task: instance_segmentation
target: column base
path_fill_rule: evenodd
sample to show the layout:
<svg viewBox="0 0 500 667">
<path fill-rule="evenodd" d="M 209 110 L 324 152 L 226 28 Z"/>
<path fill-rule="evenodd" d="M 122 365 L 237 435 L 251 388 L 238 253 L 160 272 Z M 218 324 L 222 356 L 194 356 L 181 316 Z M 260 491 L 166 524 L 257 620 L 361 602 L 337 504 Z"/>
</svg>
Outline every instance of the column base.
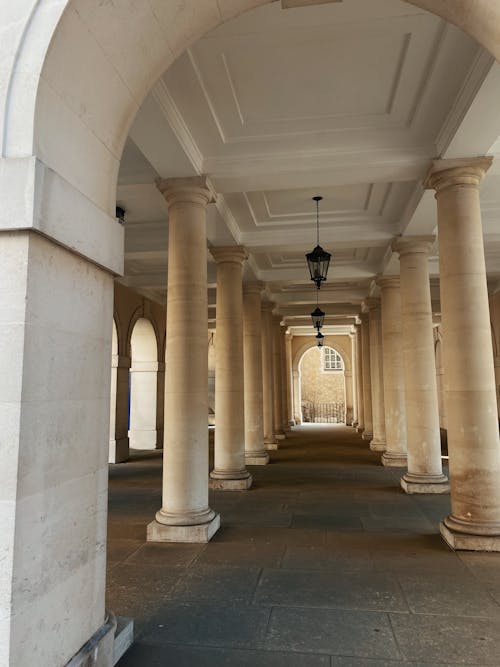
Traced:
<svg viewBox="0 0 500 667">
<path fill-rule="evenodd" d="M 370 443 L 370 450 L 373 451 L 378 451 L 385 452 L 386 450 L 386 442 L 385 442 L 378 440 L 372 439 Z"/>
<path fill-rule="evenodd" d="M 154 520 L 147 525 L 147 542 L 167 542 L 190 543 L 208 543 L 220 526 L 220 515 L 217 514 L 207 523 L 195 525 L 167 525 Z"/>
<path fill-rule="evenodd" d="M 444 522 L 440 522 L 440 532 L 444 540 L 452 550 L 457 550 L 495 552 L 500 552 L 500 535 L 477 535 L 464 533 L 455 531 L 446 526 Z"/>
<path fill-rule="evenodd" d="M 286 434 L 283 432 L 279 432 L 275 433 L 275 438 L 278 440 L 283 440 L 286 438 Z"/>
<path fill-rule="evenodd" d="M 251 489 L 252 483 L 252 476 L 248 471 L 246 477 L 240 478 L 230 478 L 214 476 L 210 472 L 209 488 L 213 490 L 230 491 L 238 491 Z"/>
<path fill-rule="evenodd" d="M 113 667 L 114 663 L 114 658 L 113 654 L 115 633 L 117 625 L 116 617 L 112 613 L 108 613 L 104 623 L 81 648 L 67 663 L 65 667 Z"/>
<path fill-rule="evenodd" d="M 364 432 L 364 426 L 358 424 L 356 428 L 356 431 L 361 434 L 362 433 Z"/>
<path fill-rule="evenodd" d="M 253 453 L 245 454 L 245 461 L 246 465 L 267 465 L 269 462 L 269 454 L 265 451 L 257 452 Z"/>
<path fill-rule="evenodd" d="M 392 453 L 387 451 L 383 453 L 381 459 L 381 463 L 386 467 L 407 467 L 407 455 L 399 453 Z"/>
<path fill-rule="evenodd" d="M 108 462 L 114 464 L 121 463 L 125 462 L 129 460 L 129 438 L 125 437 L 117 440 L 110 440 L 109 447 L 109 453 Z"/>
<path fill-rule="evenodd" d="M 362 435 L 362 439 L 371 441 L 373 438 L 373 433 L 364 430 Z"/>
<path fill-rule="evenodd" d="M 266 450 L 269 451 L 274 451 L 279 449 L 279 446 L 277 442 L 265 442 L 264 445 Z"/>
<path fill-rule="evenodd" d="M 448 479 L 445 475 L 412 475 L 411 473 L 407 473 L 402 478 L 400 482 L 402 489 L 408 494 L 446 494 L 450 492 L 450 487 Z"/>
<path fill-rule="evenodd" d="M 358 422 L 357 421 L 353 421 L 351 425 L 353 428 L 357 428 L 358 424 Z"/>
</svg>

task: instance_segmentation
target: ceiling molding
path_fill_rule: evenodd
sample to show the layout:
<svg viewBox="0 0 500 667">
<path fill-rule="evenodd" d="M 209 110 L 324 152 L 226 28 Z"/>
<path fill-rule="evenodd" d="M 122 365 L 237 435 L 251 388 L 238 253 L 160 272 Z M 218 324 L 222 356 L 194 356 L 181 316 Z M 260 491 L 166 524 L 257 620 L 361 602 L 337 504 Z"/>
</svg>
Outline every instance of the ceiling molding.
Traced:
<svg viewBox="0 0 500 667">
<path fill-rule="evenodd" d="M 223 195 L 218 193 L 215 200 L 215 205 L 218 211 L 234 238 L 237 245 L 241 244 L 242 237 L 242 233 L 236 220 Z"/>
<path fill-rule="evenodd" d="M 203 156 L 182 116 L 167 87 L 163 80 L 159 80 L 152 90 L 152 95 L 157 103 L 189 160 L 198 174 L 203 173 Z"/>
<path fill-rule="evenodd" d="M 469 71 L 437 137 L 436 142 L 436 157 L 440 157 L 444 154 L 458 130 L 468 110 L 475 98 L 484 80 L 495 62 L 495 59 L 484 49 L 478 46 L 478 52 Z"/>
</svg>

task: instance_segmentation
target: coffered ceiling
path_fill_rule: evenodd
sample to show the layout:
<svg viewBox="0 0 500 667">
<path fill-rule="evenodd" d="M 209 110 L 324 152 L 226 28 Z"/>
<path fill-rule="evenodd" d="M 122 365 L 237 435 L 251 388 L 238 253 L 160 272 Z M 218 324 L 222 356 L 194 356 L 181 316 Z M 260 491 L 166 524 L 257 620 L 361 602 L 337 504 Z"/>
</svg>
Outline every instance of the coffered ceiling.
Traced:
<svg viewBox="0 0 500 667">
<path fill-rule="evenodd" d="M 169 211 L 154 183 L 156 178 L 208 174 L 218 194 L 217 203 L 208 207 L 208 245 L 246 245 L 250 255 L 244 278 L 263 280 L 287 323 L 298 324 L 310 311 L 315 298 L 303 255 L 315 245 L 315 211 L 311 196 L 321 193 L 321 244 L 334 255 L 328 281 L 320 293 L 331 323 L 344 324 L 353 320 L 376 275 L 399 269 L 389 245 L 397 234 L 428 234 L 436 230 L 435 201 L 420 185 L 432 158 L 463 156 L 500 152 L 500 120 L 488 109 L 500 103 L 500 76 L 497 65 L 471 38 L 434 16 L 399 0 L 347 0 L 284 10 L 279 1 L 265 5 L 217 28 L 182 54 L 152 89 L 133 124 L 121 163 L 117 200 L 126 210 L 126 276 L 122 281 L 158 301 L 165 299 Z M 483 187 L 483 208 L 487 266 L 492 277 L 500 276 L 500 169 L 493 168 Z M 215 267 L 209 259 L 209 282 L 215 284 Z M 439 270 L 435 257 L 429 265 L 434 275 Z M 210 302 L 215 303 L 215 290 L 209 290 Z"/>
</svg>

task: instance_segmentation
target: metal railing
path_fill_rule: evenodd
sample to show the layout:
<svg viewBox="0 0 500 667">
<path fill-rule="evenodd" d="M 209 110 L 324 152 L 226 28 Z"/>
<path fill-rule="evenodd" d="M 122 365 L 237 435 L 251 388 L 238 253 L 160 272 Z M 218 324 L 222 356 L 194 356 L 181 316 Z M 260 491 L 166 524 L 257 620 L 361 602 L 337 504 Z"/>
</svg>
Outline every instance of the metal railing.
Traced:
<svg viewBox="0 0 500 667">
<path fill-rule="evenodd" d="M 313 403 L 308 401 L 302 402 L 302 415 L 304 423 L 345 423 L 345 406 L 343 402 L 321 403 Z"/>
</svg>

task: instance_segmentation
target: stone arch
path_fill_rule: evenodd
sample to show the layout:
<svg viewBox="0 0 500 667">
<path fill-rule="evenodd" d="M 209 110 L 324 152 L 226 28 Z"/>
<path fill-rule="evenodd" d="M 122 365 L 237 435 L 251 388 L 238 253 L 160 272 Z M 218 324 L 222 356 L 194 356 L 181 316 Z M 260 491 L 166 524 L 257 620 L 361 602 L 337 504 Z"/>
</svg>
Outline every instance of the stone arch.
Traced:
<svg viewBox="0 0 500 667">
<path fill-rule="evenodd" d="M 350 356 L 340 341 L 331 342 L 333 337 L 326 335 L 324 345 L 333 349 L 340 355 L 344 364 L 344 368 L 346 372 L 351 372 L 351 361 Z M 316 347 L 316 343 L 314 339 L 307 339 L 308 340 L 298 348 L 292 360 L 292 371 L 298 371 L 300 362 L 305 353 L 310 349 Z"/>
<path fill-rule="evenodd" d="M 346 358 L 339 349 L 326 339 L 321 354 L 321 361 L 311 360 L 311 355 L 315 356 L 313 350 L 320 351 L 314 343 L 301 346 L 302 353 L 298 356 L 297 369 L 297 381 L 296 385 L 298 393 L 296 404 L 296 410 L 302 423 L 312 421 L 320 421 L 334 418 L 346 424 L 346 403 L 347 395 Z M 330 349 L 337 353 L 342 361 L 343 367 L 341 372 L 328 373 L 318 369 L 322 364 L 324 349 Z M 302 365 L 307 356 L 309 360 L 307 367 L 303 372 Z M 339 378 L 340 374 L 343 379 L 339 387 Z M 308 386 L 310 391 L 305 392 Z"/>
<path fill-rule="evenodd" d="M 6 23 L 11 19 L 10 49 L 5 55 L 9 76 L 3 108 L 2 131 L 2 155 L 19 157 L 35 155 L 110 216 L 114 210 L 114 190 L 122 148 L 136 112 L 157 78 L 193 42 L 223 22 L 272 0 L 189 0 L 181 4 L 172 1 L 154 0 L 149 3 L 104 3 L 98 0 L 39 0 L 29 14 L 24 5 L 9 10 Z M 477 0 L 471 8 L 469 0 L 405 0 L 412 4 L 437 15 L 465 31 L 500 60 L 500 6 L 487 0 Z M 54 134 L 58 134 L 58 141 L 51 140 Z M 115 103 L 109 104 L 111 94 Z"/>
<path fill-rule="evenodd" d="M 154 332 L 156 344 L 156 361 L 160 360 L 162 357 L 162 353 L 160 345 L 160 337 L 154 319 L 149 318 L 142 305 L 133 312 L 133 313 L 128 324 L 126 336 L 126 352 L 130 359 L 131 357 L 131 339 L 134 328 L 139 319 L 145 319 L 151 326 Z"/>
</svg>

